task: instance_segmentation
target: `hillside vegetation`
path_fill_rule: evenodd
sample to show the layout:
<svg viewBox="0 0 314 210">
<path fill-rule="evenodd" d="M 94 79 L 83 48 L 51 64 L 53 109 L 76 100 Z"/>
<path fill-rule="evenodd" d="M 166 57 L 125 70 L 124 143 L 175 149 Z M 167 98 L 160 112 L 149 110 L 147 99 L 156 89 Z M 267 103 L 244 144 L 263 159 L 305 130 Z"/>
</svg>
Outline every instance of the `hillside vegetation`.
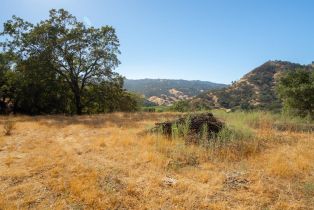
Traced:
<svg viewBox="0 0 314 210">
<path fill-rule="evenodd" d="M 54 116 L 28 117 L 24 116 L 10 117 L 0 117 L 0 130 L 5 129 L 0 135 L 0 209 L 240 209 L 311 209 L 314 205 L 314 135 L 309 129 L 310 123 L 298 118 L 292 118 L 261 112 L 246 113 L 242 112 L 228 113 L 216 110 L 214 115 L 226 123 L 231 132 L 221 132 L 216 143 L 210 147 L 186 145 L 180 137 L 170 140 L 159 134 L 144 134 L 156 122 L 174 118 L 178 114 L 170 113 L 118 113 L 101 115 L 68 117 Z"/>
<path fill-rule="evenodd" d="M 192 81 L 186 80 L 182 80 L 160 79 L 144 79 L 134 80 L 126 79 L 124 83 L 124 87 L 129 91 L 139 93 L 143 95 L 150 101 L 158 105 L 168 105 L 176 102 L 174 101 L 191 99 L 192 97 L 197 95 L 203 92 L 207 92 L 208 90 L 226 87 L 227 85 L 209 82 L 205 81 L 191 80 Z"/>
<path fill-rule="evenodd" d="M 312 65 L 306 65 L 308 66 L 282 61 L 269 61 L 251 71 L 245 75 L 239 80 L 235 82 L 230 86 L 226 88 L 222 89 L 209 91 L 198 96 L 193 100 L 194 103 L 201 102 L 208 104 L 212 107 L 221 108 L 237 108 L 248 109 L 252 108 L 273 109 L 281 109 L 281 101 L 279 100 L 275 91 L 275 85 L 277 81 L 281 74 L 290 70 L 303 69 L 313 71 Z"/>
</svg>

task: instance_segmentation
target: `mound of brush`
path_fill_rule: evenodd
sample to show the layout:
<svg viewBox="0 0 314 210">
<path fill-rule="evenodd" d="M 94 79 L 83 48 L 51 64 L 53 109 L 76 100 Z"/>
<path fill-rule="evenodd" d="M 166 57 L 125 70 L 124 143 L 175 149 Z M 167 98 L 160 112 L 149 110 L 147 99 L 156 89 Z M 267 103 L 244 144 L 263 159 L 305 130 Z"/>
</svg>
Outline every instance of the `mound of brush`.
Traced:
<svg viewBox="0 0 314 210">
<path fill-rule="evenodd" d="M 216 134 L 224 127 L 224 123 L 214 117 L 212 113 L 202 113 L 198 114 L 189 114 L 172 121 L 167 121 L 155 124 L 155 127 L 151 131 L 155 133 L 161 133 L 169 137 L 174 136 L 180 136 L 187 137 L 190 143 L 197 143 L 199 138 L 203 138 L 205 135 L 207 139 L 208 138 Z"/>
</svg>

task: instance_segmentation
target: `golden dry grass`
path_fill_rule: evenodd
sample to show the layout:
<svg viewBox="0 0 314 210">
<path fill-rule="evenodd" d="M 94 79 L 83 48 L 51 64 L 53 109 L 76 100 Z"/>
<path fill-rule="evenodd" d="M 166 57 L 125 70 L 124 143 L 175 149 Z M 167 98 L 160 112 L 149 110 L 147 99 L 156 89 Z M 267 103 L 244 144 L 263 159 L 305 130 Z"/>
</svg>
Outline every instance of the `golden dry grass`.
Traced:
<svg viewBox="0 0 314 210">
<path fill-rule="evenodd" d="M 0 209 L 312 209 L 314 205 L 314 133 L 298 132 L 281 132 L 273 130 L 263 118 L 255 130 L 258 138 L 262 140 L 262 147 L 257 151 L 255 146 L 261 142 L 244 142 L 245 152 L 240 154 L 233 147 L 221 149 L 218 155 L 201 147 L 191 145 L 187 146 L 180 140 L 170 141 L 159 135 L 143 135 L 142 131 L 152 126 L 155 122 L 175 117 L 173 113 L 116 113 L 103 115 L 66 117 L 65 116 L 13 117 L 15 125 L 10 136 L 0 135 Z M 9 117 L 0 117 L 0 131 Z M 168 185 L 164 181 L 167 176 L 176 182 Z"/>
</svg>

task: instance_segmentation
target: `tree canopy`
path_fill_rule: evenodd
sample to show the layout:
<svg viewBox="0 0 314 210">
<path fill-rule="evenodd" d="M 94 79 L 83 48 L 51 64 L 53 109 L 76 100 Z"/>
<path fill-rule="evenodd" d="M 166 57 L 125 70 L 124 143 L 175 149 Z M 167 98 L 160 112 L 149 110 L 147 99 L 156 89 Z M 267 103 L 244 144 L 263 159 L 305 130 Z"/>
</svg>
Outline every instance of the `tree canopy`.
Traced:
<svg viewBox="0 0 314 210">
<path fill-rule="evenodd" d="M 278 83 L 276 88 L 278 93 L 284 104 L 286 110 L 302 116 L 306 116 L 307 115 L 314 119 L 314 71 L 305 69 L 298 69 L 296 70 L 286 72 L 288 73 L 283 74 Z"/>
<path fill-rule="evenodd" d="M 118 55 L 120 54 L 119 47 L 119 41 L 114 28 L 110 26 L 104 26 L 99 28 L 89 27 L 80 22 L 71 14 L 63 9 L 57 10 L 51 9 L 49 18 L 36 24 L 33 24 L 15 16 L 10 20 L 4 23 L 3 32 L 0 34 L 7 39 L 1 43 L 3 50 L 0 59 L 0 74 L 9 74 L 5 72 L 10 72 L 14 74 L 14 78 L 2 77 L 9 84 L 15 89 L 14 94 L 10 96 L 3 96 L 5 91 L 1 91 L 2 103 L 4 104 L 11 100 L 15 111 L 19 111 L 30 114 L 49 113 L 74 113 L 81 114 L 85 112 L 106 111 L 112 111 L 121 109 L 121 98 L 117 97 L 129 97 L 131 105 L 133 98 L 123 90 L 123 77 L 114 71 L 119 64 Z M 3 88 L 5 81 L 0 81 L 0 88 Z M 14 56 L 14 60 L 8 58 L 9 54 Z M 13 61 L 14 65 L 7 64 Z"/>
</svg>

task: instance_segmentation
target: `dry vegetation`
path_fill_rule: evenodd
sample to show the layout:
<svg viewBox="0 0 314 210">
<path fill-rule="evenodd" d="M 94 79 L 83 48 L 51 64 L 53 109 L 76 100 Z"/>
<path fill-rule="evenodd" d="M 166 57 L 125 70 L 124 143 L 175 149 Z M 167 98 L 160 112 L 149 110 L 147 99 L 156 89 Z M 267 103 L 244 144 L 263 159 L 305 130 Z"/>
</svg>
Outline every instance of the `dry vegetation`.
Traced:
<svg viewBox="0 0 314 210">
<path fill-rule="evenodd" d="M 0 134 L 0 209 L 312 209 L 314 205 L 314 133 L 289 129 L 274 130 L 277 118 L 267 113 L 228 113 L 216 112 L 216 114 L 241 135 L 225 135 L 231 141 L 223 146 L 206 149 L 200 146 L 186 145 L 179 139 L 171 141 L 159 135 L 144 135 L 142 131 L 152 126 L 155 122 L 175 117 L 174 113 L 118 113 L 102 115 L 73 117 L 55 116 L 27 117 L 0 117 L 0 130 L 6 126 L 8 120 L 15 126 L 10 129 L 10 135 Z"/>
</svg>

